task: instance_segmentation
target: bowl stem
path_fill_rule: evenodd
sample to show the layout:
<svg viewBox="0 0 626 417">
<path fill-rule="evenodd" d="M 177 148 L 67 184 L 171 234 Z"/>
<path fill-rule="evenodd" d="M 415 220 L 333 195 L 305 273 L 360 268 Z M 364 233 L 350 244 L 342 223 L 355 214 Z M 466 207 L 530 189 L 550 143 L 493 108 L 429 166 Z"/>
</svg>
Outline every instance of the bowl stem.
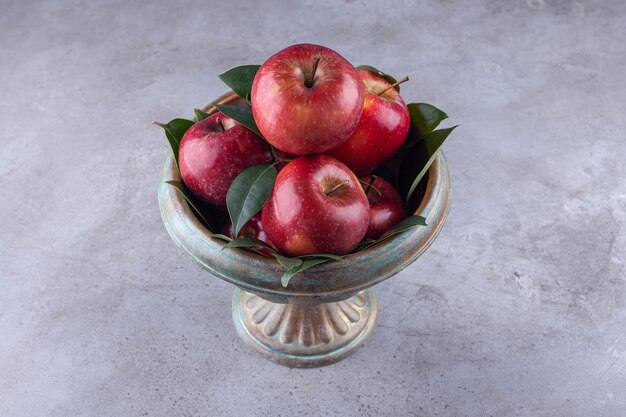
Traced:
<svg viewBox="0 0 626 417">
<path fill-rule="evenodd" d="M 341 360 L 361 347 L 373 330 L 377 315 L 377 302 L 372 289 L 365 290 L 343 301 L 310 305 L 272 303 L 254 294 L 237 289 L 233 299 L 233 319 L 238 332 L 244 342 L 254 350 L 271 360 L 280 364 L 292 367 L 313 367 L 327 365 Z"/>
</svg>

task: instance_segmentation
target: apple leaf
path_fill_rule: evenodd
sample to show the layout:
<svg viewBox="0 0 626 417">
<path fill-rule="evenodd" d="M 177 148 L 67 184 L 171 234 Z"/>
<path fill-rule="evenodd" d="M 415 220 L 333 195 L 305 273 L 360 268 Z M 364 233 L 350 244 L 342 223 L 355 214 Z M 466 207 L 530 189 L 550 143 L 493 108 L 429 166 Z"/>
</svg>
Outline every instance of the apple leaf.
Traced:
<svg viewBox="0 0 626 417">
<path fill-rule="evenodd" d="M 391 84 L 394 84 L 398 81 L 393 77 L 383 72 L 372 66 L 366 65 L 361 65 L 356 68 L 372 72 L 378 75 L 379 75 Z M 400 86 L 398 85 L 393 88 L 397 91 L 400 92 Z"/>
<path fill-rule="evenodd" d="M 249 104 L 245 102 L 245 105 L 214 105 L 218 110 L 246 127 L 258 135 L 262 137 L 260 132 L 253 117 L 252 110 Z"/>
<path fill-rule="evenodd" d="M 426 103 L 411 103 L 407 106 L 410 112 L 411 122 L 410 130 L 404 144 L 400 150 L 382 165 L 376 169 L 375 174 L 382 177 L 390 182 L 400 190 L 402 194 L 406 196 L 410 184 L 403 189 L 400 185 L 406 185 L 407 178 L 411 181 L 416 175 L 413 171 L 417 165 L 423 166 L 428 160 L 416 161 L 415 155 L 411 164 L 404 164 L 409 149 L 431 134 L 436 127 L 444 120 L 449 117 L 446 113 L 434 106 Z"/>
<path fill-rule="evenodd" d="M 317 254 L 300 256 L 292 258 L 277 253 L 275 249 L 267 243 L 255 238 L 238 238 L 233 240 L 229 240 L 227 244 L 221 249 L 238 248 L 247 249 L 263 256 L 268 256 L 256 250 L 253 247 L 261 247 L 269 250 L 277 261 L 288 270 L 300 267 L 305 262 L 312 259 L 322 259 L 339 261 L 343 259 L 343 257 L 331 254 Z"/>
<path fill-rule="evenodd" d="M 202 110 L 198 109 L 195 109 L 194 112 L 196 122 L 198 122 L 210 116 L 210 115 Z"/>
<path fill-rule="evenodd" d="M 403 147 L 407 148 L 412 146 L 434 131 L 442 121 L 448 118 L 448 115 L 444 112 L 436 107 L 426 103 L 410 103 L 408 106 L 411 122 L 410 130 L 404 145 Z"/>
<path fill-rule="evenodd" d="M 426 220 L 424 217 L 417 215 L 411 215 L 390 229 L 386 232 L 379 238 L 375 242 L 375 244 L 383 241 L 393 236 L 415 227 L 418 226 L 427 226 Z"/>
<path fill-rule="evenodd" d="M 273 251 L 273 248 L 266 243 L 258 239 L 254 238 L 238 238 L 233 240 L 232 240 L 226 245 L 225 245 L 223 249 L 232 248 L 246 248 L 256 246 L 258 246 L 269 249 Z"/>
<path fill-rule="evenodd" d="M 313 266 L 332 261 L 332 259 L 325 257 L 317 257 L 313 258 L 310 258 L 303 261 L 296 266 L 291 267 L 285 272 L 281 278 L 281 283 L 283 287 L 287 287 L 289 282 L 294 275 Z"/>
<path fill-rule="evenodd" d="M 434 131 L 423 139 L 410 148 L 404 159 L 400 168 L 400 188 L 402 191 L 406 190 L 405 196 L 405 201 L 409 202 L 411 196 L 426 173 L 434 160 L 440 147 L 449 135 L 457 126 L 453 127 Z"/>
<path fill-rule="evenodd" d="M 303 262 L 303 260 L 298 258 L 292 258 L 281 255 L 277 253 L 274 253 L 274 256 L 278 262 L 286 268 L 289 269 L 294 268 L 300 266 Z"/>
<path fill-rule="evenodd" d="M 174 187 L 184 198 L 187 202 L 191 208 L 202 220 L 212 233 L 213 231 L 211 225 L 208 221 L 204 216 L 202 212 L 199 208 L 199 204 L 196 203 L 194 198 L 192 194 L 184 184 L 183 182 L 174 180 L 170 180 L 165 182 Z M 214 237 L 217 235 L 213 235 Z"/>
<path fill-rule="evenodd" d="M 155 122 L 152 123 L 164 129 L 167 139 L 169 142 L 173 153 L 175 158 L 176 164 L 178 167 L 178 156 L 180 143 L 185 133 L 194 123 L 194 121 L 185 119 L 178 118 L 172 120 L 166 124 Z"/>
<path fill-rule="evenodd" d="M 263 256 L 267 257 L 268 255 L 259 251 L 258 248 L 263 248 L 268 250 L 274 253 L 274 248 L 262 241 L 258 239 L 254 238 L 238 238 L 233 240 L 232 240 L 225 245 L 221 250 L 232 248 L 240 248 L 253 253 Z"/>
<path fill-rule="evenodd" d="M 350 253 L 356 253 L 362 250 L 370 247 L 377 243 L 377 241 L 372 239 L 368 239 L 360 242 Z"/>
<path fill-rule="evenodd" d="M 426 220 L 424 217 L 417 215 L 411 215 L 390 229 L 386 232 L 379 238 L 375 240 L 371 239 L 365 240 L 360 243 L 351 253 L 355 253 L 364 249 L 369 248 L 378 244 L 394 236 L 412 228 L 418 226 L 427 226 Z"/>
<path fill-rule="evenodd" d="M 391 183 L 394 187 L 400 191 L 399 186 L 400 169 L 407 152 L 407 149 L 400 149 L 397 153 L 387 160 L 384 164 L 380 166 L 374 171 L 374 175 L 376 175 L 386 180 Z"/>
<path fill-rule="evenodd" d="M 314 258 L 326 258 L 326 259 L 339 261 L 343 260 L 343 257 L 341 256 L 330 254 L 323 254 L 319 253 L 321 254 L 304 255 L 296 257 L 304 260 Z"/>
<path fill-rule="evenodd" d="M 231 242 L 233 239 L 228 236 L 221 234 L 217 234 L 215 233 L 211 235 L 211 237 L 225 242 Z"/>
<path fill-rule="evenodd" d="M 237 236 L 242 227 L 255 215 L 261 210 L 267 199 L 271 194 L 277 174 L 277 170 L 273 165 L 265 164 L 259 164 L 247 168 L 240 173 L 235 179 L 231 185 L 227 193 L 226 200 L 228 212 L 233 226 L 233 235 Z"/>
<path fill-rule="evenodd" d="M 243 65 L 231 69 L 218 76 L 225 84 L 233 90 L 236 94 L 245 99 L 249 98 L 251 93 L 252 85 L 255 76 L 261 65 Z"/>
</svg>

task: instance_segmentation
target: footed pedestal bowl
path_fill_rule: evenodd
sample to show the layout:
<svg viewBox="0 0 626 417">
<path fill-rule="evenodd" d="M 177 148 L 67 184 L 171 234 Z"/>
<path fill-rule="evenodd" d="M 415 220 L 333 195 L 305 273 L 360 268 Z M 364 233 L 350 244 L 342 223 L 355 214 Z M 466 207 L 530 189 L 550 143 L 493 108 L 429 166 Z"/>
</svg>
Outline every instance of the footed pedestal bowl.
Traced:
<svg viewBox="0 0 626 417">
<path fill-rule="evenodd" d="M 286 269 L 274 259 L 254 254 L 237 248 L 222 250 L 224 242 L 211 237 L 211 232 L 198 220 L 185 200 L 176 189 L 164 181 L 181 179 L 171 154 L 165 159 L 158 194 L 158 199 L 163 222 L 172 239 L 201 266 L 214 275 L 236 286 L 232 304 L 232 317 L 238 333 L 247 345 L 270 360 L 292 367 L 309 367 L 327 365 L 348 356 L 361 346 L 374 329 L 377 315 L 377 302 L 372 287 L 402 270 L 418 258 L 432 243 L 443 227 L 450 205 L 450 179 L 445 158 L 440 152 L 429 169 L 427 182 L 422 199 L 415 213 L 424 217 L 429 225 L 413 228 L 370 248 L 346 256 L 344 260 L 321 264 L 300 272 L 293 277 L 286 288 L 281 285 L 281 277 Z M 223 104 L 235 102 L 238 97 L 232 93 L 219 98 L 214 104 Z M 212 105 L 204 109 L 210 113 L 217 111 Z"/>
</svg>

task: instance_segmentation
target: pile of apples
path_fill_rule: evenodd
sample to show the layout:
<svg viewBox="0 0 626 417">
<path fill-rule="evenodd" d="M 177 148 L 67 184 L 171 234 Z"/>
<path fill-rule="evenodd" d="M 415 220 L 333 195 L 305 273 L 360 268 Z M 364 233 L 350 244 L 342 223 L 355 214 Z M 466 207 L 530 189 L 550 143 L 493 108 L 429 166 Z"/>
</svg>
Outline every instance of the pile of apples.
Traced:
<svg viewBox="0 0 626 417">
<path fill-rule="evenodd" d="M 298 44 L 279 51 L 260 66 L 254 75 L 249 96 L 243 97 L 249 105 L 259 134 L 220 111 L 198 121 L 188 128 L 182 137 L 178 151 L 178 163 L 182 180 L 196 198 L 222 212 L 228 211 L 232 217 L 219 230 L 233 238 L 250 238 L 267 243 L 265 248 L 256 248 L 262 253 L 269 248 L 275 253 L 290 257 L 302 257 L 316 254 L 345 255 L 365 240 L 376 240 L 407 217 L 404 200 L 392 184 L 372 173 L 401 149 L 411 126 L 411 113 L 396 88 L 403 80 L 393 84 L 376 72 L 356 68 L 338 53 L 325 47 L 311 44 Z M 261 198 L 261 207 L 254 213 L 248 213 L 247 223 L 233 233 L 233 212 L 242 213 L 242 207 L 229 207 L 227 194 L 238 192 L 251 182 L 237 184 L 244 172 L 262 164 L 276 168 L 277 175 L 264 196 L 262 190 L 249 186 L 242 200 Z M 247 178 L 259 178 L 266 170 L 248 171 Z"/>
</svg>

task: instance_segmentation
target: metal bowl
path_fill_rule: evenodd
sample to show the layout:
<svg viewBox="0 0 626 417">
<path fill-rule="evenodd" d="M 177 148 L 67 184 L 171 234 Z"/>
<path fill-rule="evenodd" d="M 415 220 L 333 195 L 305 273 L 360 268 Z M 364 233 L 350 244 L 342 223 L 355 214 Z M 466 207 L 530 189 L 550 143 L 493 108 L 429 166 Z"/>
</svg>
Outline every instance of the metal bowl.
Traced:
<svg viewBox="0 0 626 417">
<path fill-rule="evenodd" d="M 222 250 L 224 243 L 211 237 L 210 233 L 195 216 L 182 196 L 164 181 L 181 179 L 171 154 L 166 157 L 162 172 L 158 195 L 160 210 L 165 227 L 173 240 L 204 268 L 216 276 L 238 287 L 233 298 L 233 319 L 240 335 L 248 345 L 271 360 L 289 366 L 321 366 L 340 360 L 361 346 L 374 328 L 377 310 L 376 300 L 371 287 L 399 272 L 418 258 L 432 243 L 442 228 L 450 206 L 451 185 L 446 160 L 440 152 L 429 169 L 427 184 L 422 200 L 415 213 L 426 218 L 428 226 L 420 226 L 398 235 L 373 247 L 346 256 L 344 260 L 322 264 L 303 271 L 294 276 L 286 288 L 281 285 L 281 277 L 286 269 L 275 260 L 238 249 Z M 228 104 L 239 99 L 233 92 L 216 99 L 213 104 Z M 211 104 L 205 111 L 212 113 L 217 110 Z"/>
</svg>

